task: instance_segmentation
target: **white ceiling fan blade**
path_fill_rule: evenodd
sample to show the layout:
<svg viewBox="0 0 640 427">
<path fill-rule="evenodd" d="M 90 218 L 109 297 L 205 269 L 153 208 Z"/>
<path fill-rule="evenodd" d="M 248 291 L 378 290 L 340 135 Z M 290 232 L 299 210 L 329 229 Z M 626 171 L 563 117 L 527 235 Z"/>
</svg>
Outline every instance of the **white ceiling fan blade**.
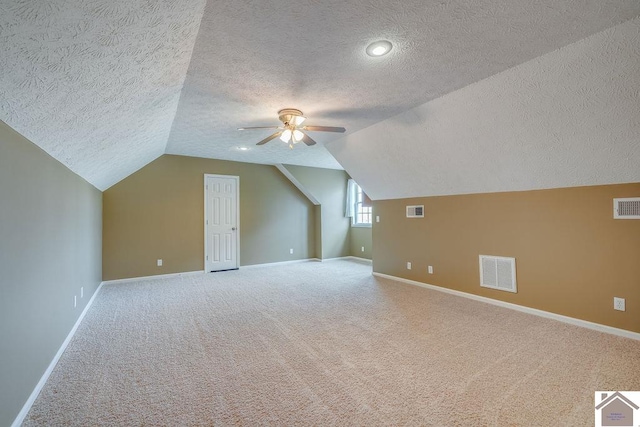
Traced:
<svg viewBox="0 0 640 427">
<path fill-rule="evenodd" d="M 317 142 L 307 135 L 303 133 L 302 139 L 301 139 L 307 146 L 311 146 L 317 144 L 315 143 Z"/>
<path fill-rule="evenodd" d="M 278 126 L 259 126 L 257 127 L 243 127 L 236 129 L 239 130 L 243 130 L 260 129 L 280 129 L 280 127 Z"/>
<path fill-rule="evenodd" d="M 302 129 L 304 130 L 311 131 L 330 132 L 334 132 L 343 133 L 347 130 L 343 127 L 337 127 L 317 126 L 303 126 Z"/>
<path fill-rule="evenodd" d="M 282 130 L 271 135 L 257 143 L 256 145 L 262 145 L 278 137 L 282 134 Z"/>
</svg>

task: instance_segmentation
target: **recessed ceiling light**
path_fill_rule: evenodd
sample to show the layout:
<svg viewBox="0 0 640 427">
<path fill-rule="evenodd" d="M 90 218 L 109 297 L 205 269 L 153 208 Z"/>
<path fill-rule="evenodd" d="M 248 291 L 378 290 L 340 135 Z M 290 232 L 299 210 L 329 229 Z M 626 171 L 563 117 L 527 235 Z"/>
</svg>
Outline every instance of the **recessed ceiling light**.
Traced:
<svg viewBox="0 0 640 427">
<path fill-rule="evenodd" d="M 376 57 L 384 55 L 391 51 L 392 47 L 391 42 L 385 40 L 382 40 L 371 43 L 366 49 L 368 55 Z"/>
</svg>

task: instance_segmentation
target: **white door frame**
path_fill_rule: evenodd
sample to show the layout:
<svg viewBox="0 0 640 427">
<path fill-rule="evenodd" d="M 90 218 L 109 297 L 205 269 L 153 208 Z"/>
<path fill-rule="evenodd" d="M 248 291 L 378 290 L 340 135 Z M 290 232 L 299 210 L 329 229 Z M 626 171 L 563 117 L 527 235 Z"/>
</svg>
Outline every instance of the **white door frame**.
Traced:
<svg viewBox="0 0 640 427">
<path fill-rule="evenodd" d="M 203 259 L 204 263 L 204 269 L 205 273 L 210 273 L 207 270 L 207 258 L 208 254 L 207 249 L 208 216 L 207 189 L 207 178 L 211 177 L 214 178 L 219 178 L 234 179 L 236 182 L 236 231 L 235 236 L 236 242 L 236 268 L 240 268 L 240 240 L 239 236 L 240 232 L 240 191 L 239 176 L 216 174 L 204 174 L 204 182 L 203 186 L 204 198 L 204 255 Z"/>
</svg>

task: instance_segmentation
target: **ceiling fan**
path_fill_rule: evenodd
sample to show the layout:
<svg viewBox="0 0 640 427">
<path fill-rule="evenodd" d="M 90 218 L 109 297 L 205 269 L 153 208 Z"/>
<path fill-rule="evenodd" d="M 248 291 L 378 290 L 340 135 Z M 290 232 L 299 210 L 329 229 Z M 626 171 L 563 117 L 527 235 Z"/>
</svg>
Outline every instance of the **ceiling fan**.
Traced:
<svg viewBox="0 0 640 427">
<path fill-rule="evenodd" d="M 311 126 L 309 125 L 301 126 L 306 119 L 303 115 L 302 111 L 295 109 L 288 108 L 278 111 L 279 120 L 283 123 L 283 126 L 270 126 L 248 127 L 238 128 L 238 130 L 263 129 L 278 129 L 278 131 L 257 143 L 256 145 L 262 145 L 278 137 L 292 149 L 294 145 L 301 141 L 309 146 L 316 145 L 315 141 L 304 132 L 307 131 L 330 132 L 344 133 L 347 130 L 343 127 Z"/>
</svg>

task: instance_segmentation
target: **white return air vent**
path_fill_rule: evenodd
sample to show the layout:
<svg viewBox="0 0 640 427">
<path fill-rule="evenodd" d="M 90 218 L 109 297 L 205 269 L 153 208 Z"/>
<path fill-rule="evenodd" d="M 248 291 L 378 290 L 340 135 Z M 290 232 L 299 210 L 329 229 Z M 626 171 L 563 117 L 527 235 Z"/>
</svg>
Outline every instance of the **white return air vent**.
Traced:
<svg viewBox="0 0 640 427">
<path fill-rule="evenodd" d="M 480 286 L 510 292 L 517 293 L 516 282 L 516 275 L 515 258 L 479 255 L 480 275 Z"/>
<path fill-rule="evenodd" d="M 640 219 L 640 198 L 615 198 L 614 201 L 614 219 Z"/>
<path fill-rule="evenodd" d="M 424 205 L 415 205 L 411 206 L 406 206 L 406 217 L 409 218 L 424 218 Z"/>
</svg>

